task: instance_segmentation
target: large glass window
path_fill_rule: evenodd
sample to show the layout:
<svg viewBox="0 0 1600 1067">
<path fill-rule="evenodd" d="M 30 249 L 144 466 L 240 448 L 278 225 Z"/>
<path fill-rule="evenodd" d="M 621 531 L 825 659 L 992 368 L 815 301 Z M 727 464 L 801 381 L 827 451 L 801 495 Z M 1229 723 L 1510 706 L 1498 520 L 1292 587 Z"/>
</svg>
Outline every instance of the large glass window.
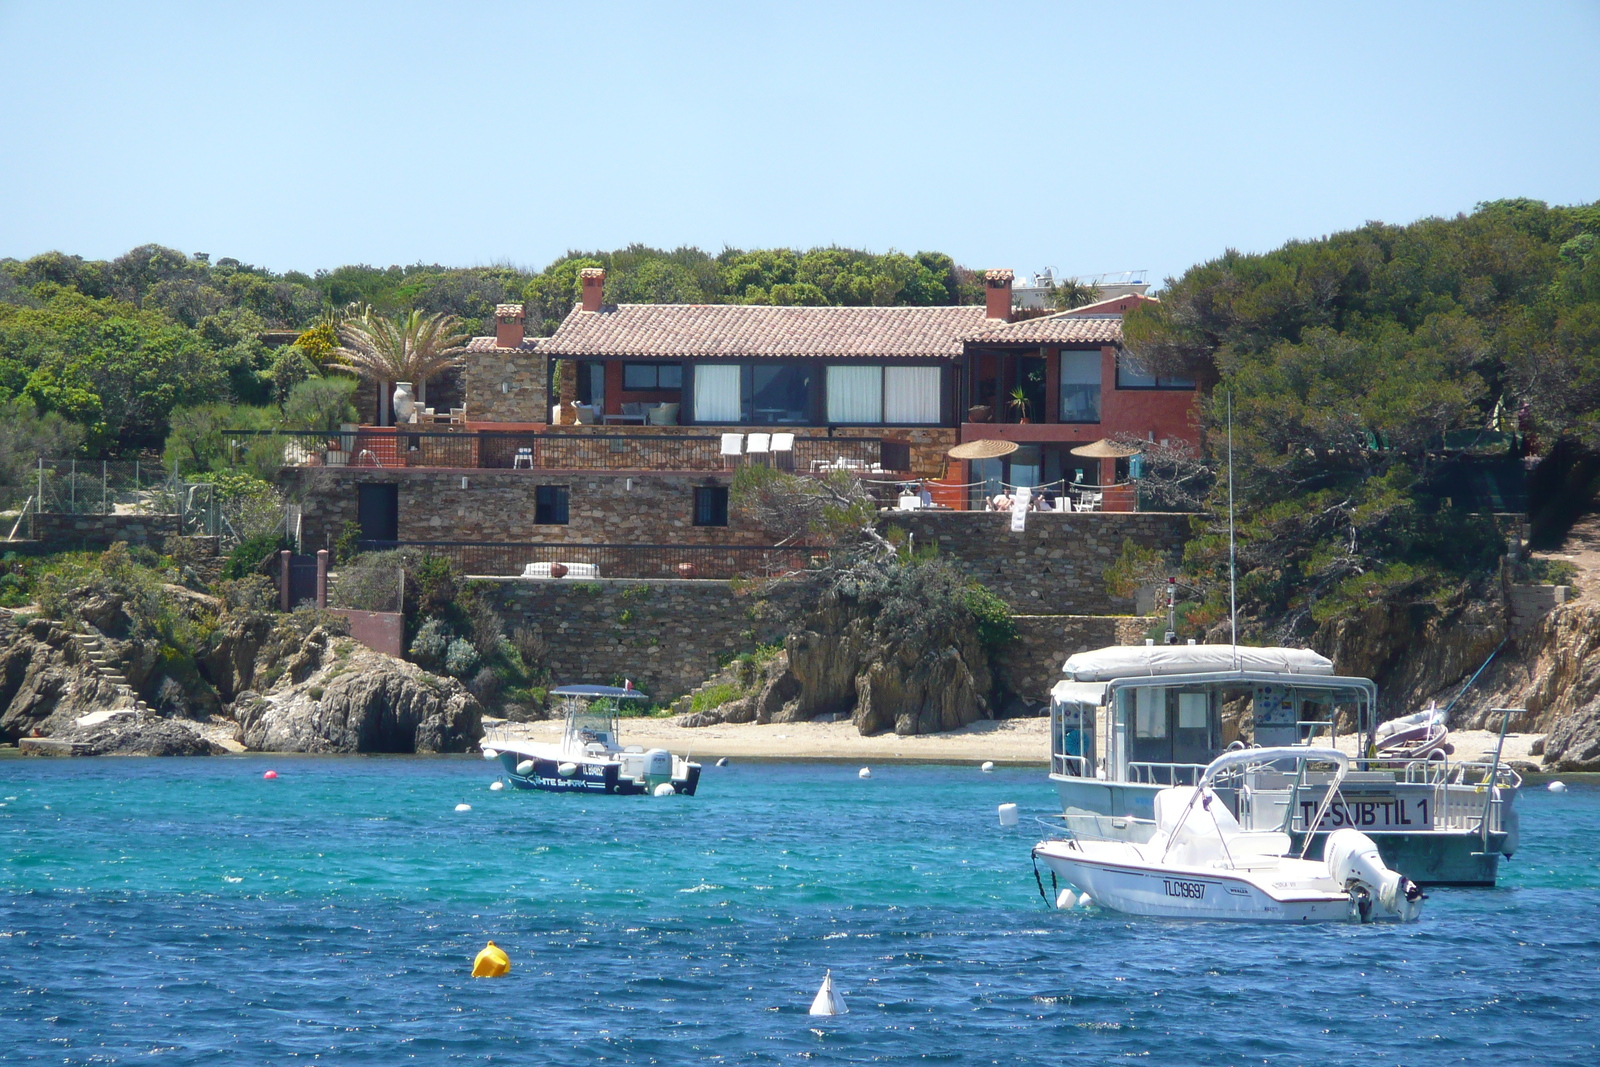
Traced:
<svg viewBox="0 0 1600 1067">
<path fill-rule="evenodd" d="M 1063 422 L 1098 422 L 1100 418 L 1101 376 L 1101 352 L 1097 350 L 1064 350 L 1060 354 L 1059 418 Z"/>
<path fill-rule="evenodd" d="M 941 374 L 940 368 L 929 366 L 890 366 L 884 368 L 883 399 L 883 422 L 891 424 L 935 424 L 939 423 Z"/>
<path fill-rule="evenodd" d="M 882 368 L 877 366 L 832 365 L 826 368 L 827 418 L 828 423 L 850 424 L 855 423 L 877 423 L 882 421 Z"/>
<path fill-rule="evenodd" d="M 699 363 L 694 366 L 694 420 L 699 423 L 739 423 L 741 419 L 741 367 L 737 364 L 719 364 Z"/>
<path fill-rule="evenodd" d="M 747 421 L 759 424 L 797 424 L 808 421 L 812 368 L 804 364 L 794 363 L 754 363 L 750 370 L 750 408 Z"/>
<path fill-rule="evenodd" d="M 625 363 L 623 369 L 623 389 L 627 391 L 666 391 L 681 389 L 681 365 L 674 363 Z"/>
<path fill-rule="evenodd" d="M 1122 389 L 1194 389 L 1195 383 L 1194 379 L 1169 376 L 1159 376 L 1148 374 L 1127 353 L 1120 353 L 1117 359 L 1117 388 Z"/>
<path fill-rule="evenodd" d="M 830 365 L 826 371 L 827 422 L 838 424 L 938 425 L 941 414 L 942 369 L 936 366 L 890 366 Z"/>
</svg>

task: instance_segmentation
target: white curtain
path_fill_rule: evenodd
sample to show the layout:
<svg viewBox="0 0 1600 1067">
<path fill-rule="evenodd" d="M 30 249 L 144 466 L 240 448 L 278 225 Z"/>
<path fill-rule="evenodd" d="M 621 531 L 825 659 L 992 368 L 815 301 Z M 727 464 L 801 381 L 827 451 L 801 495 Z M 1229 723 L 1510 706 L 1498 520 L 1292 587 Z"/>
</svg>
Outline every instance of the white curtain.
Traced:
<svg viewBox="0 0 1600 1067">
<path fill-rule="evenodd" d="M 891 424 L 937 424 L 940 420 L 940 367 L 926 367 L 889 366 L 884 370 L 884 422 Z"/>
<path fill-rule="evenodd" d="M 859 366 L 837 365 L 826 368 L 827 418 L 828 423 L 844 424 L 879 423 L 883 421 L 883 391 L 882 368 L 878 366 Z"/>
<path fill-rule="evenodd" d="M 694 367 L 694 420 L 698 423 L 739 423 L 741 419 L 741 367 L 736 364 L 714 364 L 696 363 Z"/>
</svg>

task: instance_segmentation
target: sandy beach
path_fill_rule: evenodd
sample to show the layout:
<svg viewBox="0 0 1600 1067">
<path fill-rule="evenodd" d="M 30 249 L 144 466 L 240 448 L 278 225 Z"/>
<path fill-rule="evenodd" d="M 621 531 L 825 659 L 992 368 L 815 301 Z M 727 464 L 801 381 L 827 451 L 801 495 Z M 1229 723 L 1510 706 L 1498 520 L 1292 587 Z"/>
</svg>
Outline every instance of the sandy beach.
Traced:
<svg viewBox="0 0 1600 1067">
<path fill-rule="evenodd" d="M 1049 763 L 1048 718 L 1039 717 L 977 722 L 957 731 L 934 735 L 902 737 L 890 733 L 862 738 L 850 722 L 810 722 L 762 725 L 748 724 L 687 728 L 678 725 L 676 719 L 623 719 L 621 725 L 621 743 L 663 748 L 708 759 L 723 757 L 800 760 L 846 760 L 868 762 L 963 762 L 1045 766 Z M 1452 761 L 1490 757 L 1498 736 L 1490 731 L 1453 731 L 1450 737 L 1456 748 Z M 525 723 L 485 723 L 489 731 L 505 730 L 513 735 L 539 741 L 558 741 L 563 726 L 560 721 Z M 1502 758 L 1538 763 L 1528 748 L 1540 734 L 1510 734 L 1506 739 Z M 1353 734 L 1340 737 L 1340 749 L 1354 754 L 1356 741 Z"/>
<path fill-rule="evenodd" d="M 621 720 L 621 743 L 667 748 L 680 754 L 690 750 L 697 759 L 738 758 L 982 763 L 1047 765 L 1049 761 L 1048 718 L 1027 718 L 977 722 L 960 730 L 936 735 L 901 737 L 889 733 L 863 738 L 850 722 L 807 722 L 764 725 L 748 724 L 687 728 L 677 725 L 676 719 L 629 719 Z M 491 731 L 503 729 L 533 740 L 558 740 L 564 724 L 555 721 L 520 724 L 485 725 Z"/>
</svg>

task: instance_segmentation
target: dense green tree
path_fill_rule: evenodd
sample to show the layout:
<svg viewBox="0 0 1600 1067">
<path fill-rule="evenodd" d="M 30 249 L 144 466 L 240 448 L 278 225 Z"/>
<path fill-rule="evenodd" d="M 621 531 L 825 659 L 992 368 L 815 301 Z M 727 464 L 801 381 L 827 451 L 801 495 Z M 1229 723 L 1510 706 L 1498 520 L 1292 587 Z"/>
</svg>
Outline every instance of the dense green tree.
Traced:
<svg viewBox="0 0 1600 1067">
<path fill-rule="evenodd" d="M 1256 256 L 1230 251 L 1167 282 L 1160 304 L 1138 309 L 1124 321 L 1128 344 L 1148 370 L 1215 383 L 1204 409 L 1209 452 L 1219 466 L 1227 397 L 1232 396 L 1242 605 L 1283 637 L 1389 597 L 1424 599 L 1486 576 L 1503 546 L 1488 520 L 1463 514 L 1429 486 L 1434 466 L 1475 438 L 1505 453 L 1508 429 L 1534 429 L 1545 444 L 1564 436 L 1589 449 L 1600 443 L 1600 273 L 1587 236 L 1600 232 L 1600 211 L 1517 200 L 1482 204 L 1472 215 L 1393 226 L 1378 223 Z M 1226 544 L 1215 521 L 1189 551 L 1190 566 L 1211 583 L 1213 618 L 1226 586 Z M 1220 482 L 1211 507 L 1222 507 Z"/>
</svg>

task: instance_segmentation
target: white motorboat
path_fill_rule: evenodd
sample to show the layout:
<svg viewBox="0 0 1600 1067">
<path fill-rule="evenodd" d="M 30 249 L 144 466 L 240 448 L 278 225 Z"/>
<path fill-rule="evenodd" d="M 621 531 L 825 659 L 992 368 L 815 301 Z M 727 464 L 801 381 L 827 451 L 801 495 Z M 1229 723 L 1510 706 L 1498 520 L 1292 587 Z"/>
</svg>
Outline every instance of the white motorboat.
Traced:
<svg viewBox="0 0 1600 1067">
<path fill-rule="evenodd" d="M 643 700 L 645 695 L 630 687 L 575 685 L 552 689 L 550 695 L 561 700 L 565 711 L 564 733 L 559 743 L 537 742 L 515 737 L 503 729 L 487 732 L 480 745 L 486 758 L 499 761 L 513 787 L 523 789 L 627 795 L 694 795 L 703 766 L 664 750 L 620 745 L 617 710 L 622 701 Z"/>
<path fill-rule="evenodd" d="M 1417 885 L 1385 865 L 1373 840 L 1355 829 L 1341 828 L 1327 836 L 1323 859 L 1306 859 L 1304 847 L 1295 855 L 1288 832 L 1243 830 L 1213 788 L 1219 776 L 1236 778 L 1250 767 L 1278 767 L 1295 760 L 1303 777 L 1309 763 L 1332 764 L 1336 769 L 1318 809 L 1319 816 L 1328 810 L 1348 769 L 1349 758 L 1336 749 L 1296 746 L 1226 752 L 1207 765 L 1196 786 L 1165 787 L 1155 795 L 1156 831 L 1147 842 L 1095 839 L 1076 833 L 1036 844 L 1032 855 L 1051 870 L 1053 884 L 1058 878 L 1102 908 L 1141 916 L 1270 922 L 1411 921 L 1419 916 L 1423 895 Z M 1078 892 L 1061 893 L 1057 901 L 1076 900 Z"/>
<path fill-rule="evenodd" d="M 1246 722 L 1256 745 L 1323 745 L 1355 752 L 1339 798 L 1320 821 L 1311 818 L 1316 801 L 1303 790 L 1325 784 L 1316 774 L 1299 784 L 1267 765 L 1219 786 L 1218 793 L 1244 830 L 1278 830 L 1282 823 L 1298 845 L 1309 834 L 1311 858 L 1319 857 L 1329 834 L 1343 828 L 1357 829 L 1376 842 L 1387 865 L 1420 884 L 1494 885 L 1499 861 L 1517 848 L 1516 798 L 1521 778 L 1500 759 L 1452 760 L 1441 711 L 1424 712 L 1385 730 L 1377 720 L 1377 688 L 1370 679 L 1336 676 L 1332 661 L 1309 650 L 1221 645 L 1112 646 L 1070 656 L 1052 693 L 1052 777 L 1068 824 L 1089 835 L 1145 843 L 1156 830 L 1152 799 L 1165 786 L 1194 785 L 1207 763 L 1226 748 L 1243 745 L 1224 736 L 1226 719 Z"/>
</svg>

